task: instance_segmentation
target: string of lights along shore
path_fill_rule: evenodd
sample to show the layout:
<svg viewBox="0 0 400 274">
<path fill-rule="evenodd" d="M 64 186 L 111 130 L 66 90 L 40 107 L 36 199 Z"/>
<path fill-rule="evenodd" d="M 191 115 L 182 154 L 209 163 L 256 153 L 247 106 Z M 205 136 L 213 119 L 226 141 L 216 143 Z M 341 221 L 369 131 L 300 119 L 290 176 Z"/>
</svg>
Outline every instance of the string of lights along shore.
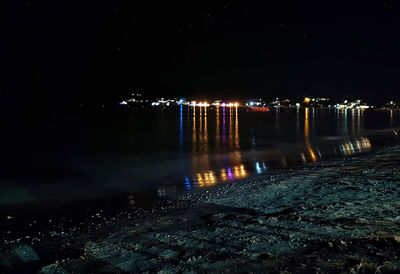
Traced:
<svg viewBox="0 0 400 274">
<path fill-rule="evenodd" d="M 232 107 L 249 108 L 254 110 L 269 109 L 281 109 L 304 108 L 308 107 L 315 108 L 344 109 L 400 109 L 400 102 L 390 101 L 384 104 L 374 106 L 360 99 L 356 99 L 352 100 L 348 99 L 339 100 L 335 100 L 328 98 L 315 98 L 307 97 L 300 99 L 285 99 L 275 98 L 274 100 L 270 100 L 259 98 L 251 98 L 238 100 L 230 99 L 206 100 L 199 99 L 195 100 L 189 100 L 185 98 L 144 98 L 142 94 L 132 94 L 131 98 L 123 100 L 119 104 L 127 107 L 140 105 L 144 106 L 161 107 L 183 106 L 196 107 Z"/>
</svg>

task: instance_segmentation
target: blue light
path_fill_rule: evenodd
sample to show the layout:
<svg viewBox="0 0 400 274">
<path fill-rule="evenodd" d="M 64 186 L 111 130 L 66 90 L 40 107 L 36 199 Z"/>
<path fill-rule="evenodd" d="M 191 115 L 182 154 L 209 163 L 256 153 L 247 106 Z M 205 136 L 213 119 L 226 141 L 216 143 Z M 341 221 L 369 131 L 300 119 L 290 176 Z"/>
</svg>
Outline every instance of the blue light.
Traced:
<svg viewBox="0 0 400 274">
<path fill-rule="evenodd" d="M 193 188 L 192 187 L 190 183 L 190 179 L 187 177 L 185 177 L 185 188 L 189 190 Z"/>
</svg>

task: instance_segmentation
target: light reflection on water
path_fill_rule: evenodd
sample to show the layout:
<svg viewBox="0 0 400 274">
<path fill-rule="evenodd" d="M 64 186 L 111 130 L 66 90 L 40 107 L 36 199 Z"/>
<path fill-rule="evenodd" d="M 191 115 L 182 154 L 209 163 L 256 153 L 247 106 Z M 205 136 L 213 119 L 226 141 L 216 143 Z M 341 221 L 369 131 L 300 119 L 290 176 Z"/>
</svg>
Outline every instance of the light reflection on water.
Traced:
<svg viewBox="0 0 400 274">
<path fill-rule="evenodd" d="M 209 143 L 208 122 L 208 107 L 193 107 L 192 114 L 193 125 L 192 128 L 192 171 L 201 170 L 201 172 L 195 172 L 191 178 L 185 176 L 185 184 L 187 189 L 191 189 L 192 185 L 199 187 L 204 187 L 214 185 L 219 182 L 230 181 L 237 179 L 244 178 L 248 176 L 243 163 L 240 148 L 238 109 L 237 107 L 222 107 L 222 134 L 220 127 L 220 108 L 215 109 L 215 146 L 217 151 L 221 145 L 224 150 L 228 149 L 220 159 L 218 164 L 225 167 L 220 169 L 214 170 L 216 164 L 210 165 Z M 196 117 L 196 112 L 199 115 Z M 200 126 L 197 127 L 197 122 Z"/>
<path fill-rule="evenodd" d="M 253 174 L 263 174 L 267 172 L 269 165 L 284 167 L 321 161 L 330 156 L 348 156 L 370 151 L 372 147 L 369 137 L 362 136 L 364 129 L 364 111 L 359 109 L 349 110 L 331 110 L 323 115 L 335 115 L 337 121 L 333 120 L 332 127 L 336 123 L 336 130 L 340 138 L 329 141 L 320 140 L 316 132 L 320 126 L 317 119 L 317 110 L 308 108 L 295 110 L 295 119 L 293 127 L 296 139 L 303 140 L 303 145 L 299 144 L 289 153 L 279 148 L 273 151 L 266 151 L 262 147 L 258 147 L 258 142 L 262 142 L 259 137 L 251 136 L 252 147 L 243 148 L 240 131 L 240 115 L 250 115 L 246 112 L 240 111 L 239 107 L 224 107 L 213 109 L 206 107 L 194 107 L 187 110 L 191 113 L 192 127 L 184 129 L 191 131 L 191 148 L 190 163 L 192 174 L 188 174 L 183 178 L 185 189 L 188 190 L 212 186 L 219 183 L 232 181 L 245 178 Z M 281 122 L 283 113 L 279 110 L 274 110 L 274 134 L 284 134 Z M 183 128 L 182 107 L 180 107 L 180 148 L 185 146 L 182 132 Z M 393 126 L 393 113 L 390 112 L 390 125 Z M 211 130 L 210 132 L 208 118 L 211 117 Z M 298 134 L 303 127 L 303 138 Z M 169 191 L 162 191 L 166 196 Z M 248 138 L 244 143 L 249 143 Z"/>
<path fill-rule="evenodd" d="M 310 141 L 309 122 L 309 108 L 306 108 L 305 111 L 305 121 L 304 130 L 305 142 L 308 154 L 312 162 L 316 162 L 317 161 L 317 157 L 311 146 Z"/>
<path fill-rule="evenodd" d="M 73 199 L 104 195 L 115 193 L 149 192 L 164 196 L 185 190 L 189 191 L 245 178 L 258 174 L 264 174 L 276 169 L 294 167 L 326 160 L 333 157 L 350 156 L 369 151 L 381 144 L 387 144 L 387 140 L 398 135 L 400 125 L 399 112 L 393 111 L 335 110 L 296 109 L 292 110 L 279 109 L 264 113 L 249 112 L 239 107 L 194 107 L 181 106 L 174 108 L 156 109 L 125 113 L 111 117 L 108 113 L 85 120 L 89 126 L 85 127 L 78 144 L 72 143 L 64 147 L 82 149 L 82 152 L 60 150 L 64 144 L 68 144 L 69 138 L 54 138 L 54 143 L 44 156 L 40 147 L 46 147 L 48 139 L 42 137 L 50 133 L 46 131 L 35 139 L 37 150 L 28 151 L 31 144 L 24 147 L 25 155 L 19 159 L 20 177 L 10 173 L 0 189 L 3 204 L 19 203 L 65 197 Z"/>
<path fill-rule="evenodd" d="M 350 141 L 344 143 L 339 146 L 340 151 L 340 155 L 347 156 L 364 152 L 368 151 L 372 148 L 371 143 L 369 139 L 365 137 L 361 137 L 354 140 Z"/>
</svg>

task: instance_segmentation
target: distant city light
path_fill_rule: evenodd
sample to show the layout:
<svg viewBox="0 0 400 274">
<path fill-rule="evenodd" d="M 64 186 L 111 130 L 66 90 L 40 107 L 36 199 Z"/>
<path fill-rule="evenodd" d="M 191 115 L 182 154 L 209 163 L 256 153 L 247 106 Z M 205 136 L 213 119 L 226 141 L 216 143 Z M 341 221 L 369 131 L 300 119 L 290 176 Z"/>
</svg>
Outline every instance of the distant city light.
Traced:
<svg viewBox="0 0 400 274">
<path fill-rule="evenodd" d="M 198 102 L 200 103 L 197 103 L 191 104 L 195 106 L 205 107 L 209 106 L 209 103 L 207 102 Z"/>
<path fill-rule="evenodd" d="M 270 102 L 262 101 L 265 99 L 251 98 L 239 101 L 229 100 L 215 100 L 211 102 L 209 101 L 189 101 L 184 98 L 174 97 L 176 98 L 159 98 L 147 99 L 142 97 L 142 94 L 138 93 L 131 93 L 132 97 L 123 100 L 118 104 L 122 105 L 137 106 L 139 103 L 143 108 L 145 102 L 149 105 L 154 106 L 173 107 L 178 106 L 207 107 L 211 106 L 215 108 L 222 107 L 247 107 L 252 111 L 260 111 L 263 109 L 269 110 L 274 108 L 279 109 L 288 109 L 295 108 L 297 109 L 309 106 L 314 109 L 323 108 L 348 109 L 365 109 L 374 108 L 374 106 L 370 106 L 358 99 L 356 100 L 343 100 L 335 103 L 328 98 L 321 97 L 319 98 L 306 97 L 302 100 L 297 100 L 289 98 L 283 99 L 275 98 L 275 100 Z M 384 107 L 393 109 L 393 108 L 397 107 L 397 103 L 393 101 L 388 100 Z"/>
</svg>

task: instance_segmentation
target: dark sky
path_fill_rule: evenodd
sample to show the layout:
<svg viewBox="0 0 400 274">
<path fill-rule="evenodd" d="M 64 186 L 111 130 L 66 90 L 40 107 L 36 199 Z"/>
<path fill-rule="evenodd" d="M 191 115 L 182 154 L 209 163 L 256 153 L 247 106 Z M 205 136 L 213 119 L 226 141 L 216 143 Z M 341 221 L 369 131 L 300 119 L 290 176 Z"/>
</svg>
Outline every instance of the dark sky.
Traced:
<svg viewBox="0 0 400 274">
<path fill-rule="evenodd" d="M 3 26 L 1 52 L 3 63 L 2 103 L 10 108 L 9 102 L 13 102 L 13 108 L 30 109 L 34 104 L 47 111 L 65 109 L 82 102 L 113 102 L 132 92 L 139 91 L 147 95 L 206 96 L 241 96 L 258 95 L 268 98 L 277 97 L 330 96 L 340 98 L 345 95 L 373 100 L 379 98 L 388 99 L 399 99 L 400 45 L 400 3 L 393 1 L 196 1 L 185 0 L 173 1 L 82 1 L 70 0 L 24 1 L 10 1 L 1 4 L 0 20 Z"/>
</svg>

